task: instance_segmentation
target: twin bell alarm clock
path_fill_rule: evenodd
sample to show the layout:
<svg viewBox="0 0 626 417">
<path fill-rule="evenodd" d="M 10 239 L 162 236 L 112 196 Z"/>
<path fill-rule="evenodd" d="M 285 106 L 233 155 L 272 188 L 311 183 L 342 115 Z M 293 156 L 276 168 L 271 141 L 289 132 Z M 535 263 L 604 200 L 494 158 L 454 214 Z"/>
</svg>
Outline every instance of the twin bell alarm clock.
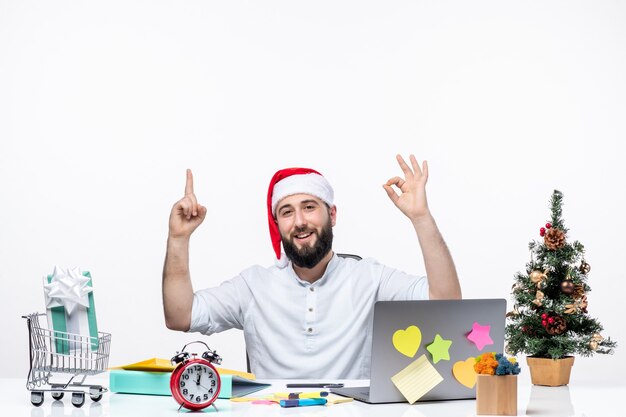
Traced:
<svg viewBox="0 0 626 417">
<path fill-rule="evenodd" d="M 173 398 L 180 404 L 179 411 L 182 407 L 193 411 L 200 410 L 212 405 L 217 398 L 221 387 L 221 382 L 219 374 L 213 364 L 219 365 L 222 359 L 203 342 L 199 341 L 195 341 L 187 344 L 182 348 L 181 352 L 176 354 L 171 360 L 173 365 L 177 365 L 171 374 L 170 387 Z M 199 357 L 194 353 L 191 354 L 184 350 L 190 345 L 196 343 L 204 344 L 207 350 Z"/>
</svg>

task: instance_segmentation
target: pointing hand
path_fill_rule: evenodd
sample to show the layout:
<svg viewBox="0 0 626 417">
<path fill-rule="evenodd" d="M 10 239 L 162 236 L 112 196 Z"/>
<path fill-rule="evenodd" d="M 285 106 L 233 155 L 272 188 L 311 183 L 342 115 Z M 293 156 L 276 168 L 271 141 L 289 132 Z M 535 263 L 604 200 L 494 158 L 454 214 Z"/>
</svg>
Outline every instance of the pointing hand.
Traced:
<svg viewBox="0 0 626 417">
<path fill-rule="evenodd" d="M 169 232 L 172 237 L 189 237 L 202 222 L 206 216 L 207 208 L 199 204 L 194 193 L 193 182 L 193 176 L 191 170 L 187 168 L 186 177 L 185 195 L 182 199 L 175 203 L 170 214 L 169 225 Z"/>
</svg>

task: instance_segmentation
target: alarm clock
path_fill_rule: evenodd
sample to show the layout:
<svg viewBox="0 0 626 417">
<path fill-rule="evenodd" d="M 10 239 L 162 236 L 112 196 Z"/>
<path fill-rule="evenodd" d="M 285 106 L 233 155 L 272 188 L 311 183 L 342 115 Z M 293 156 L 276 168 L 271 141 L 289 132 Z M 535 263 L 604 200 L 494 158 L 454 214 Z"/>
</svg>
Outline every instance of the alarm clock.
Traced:
<svg viewBox="0 0 626 417">
<path fill-rule="evenodd" d="M 171 360 L 172 364 L 176 366 L 171 375 L 170 382 L 170 387 L 173 398 L 180 404 L 179 411 L 182 407 L 193 411 L 200 410 L 212 405 L 217 398 L 221 387 L 221 382 L 219 374 L 213 364 L 221 364 L 221 358 L 216 352 L 211 350 L 204 342 L 198 341 L 186 344 L 181 351 L 174 356 Z M 188 345 L 199 342 L 204 345 L 207 349 L 199 358 L 196 353 L 192 354 L 185 351 Z"/>
</svg>

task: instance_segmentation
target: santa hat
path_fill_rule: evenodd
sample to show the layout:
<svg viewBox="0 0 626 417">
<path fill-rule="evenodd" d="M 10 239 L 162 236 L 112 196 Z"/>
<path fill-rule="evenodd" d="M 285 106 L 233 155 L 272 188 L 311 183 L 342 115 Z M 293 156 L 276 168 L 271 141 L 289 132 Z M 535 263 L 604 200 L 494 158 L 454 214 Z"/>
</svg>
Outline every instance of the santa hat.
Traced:
<svg viewBox="0 0 626 417">
<path fill-rule="evenodd" d="M 277 223 L 275 219 L 275 211 L 279 201 L 288 196 L 298 194 L 308 194 L 319 198 L 330 206 L 333 206 L 334 191 L 328 181 L 318 172 L 312 169 L 306 168 L 287 168 L 276 172 L 270 181 L 267 198 L 268 219 L 270 235 L 274 251 L 276 255 L 276 265 L 280 268 L 284 268 L 289 263 L 287 258 L 283 253 L 281 257 L 281 238 Z"/>
</svg>

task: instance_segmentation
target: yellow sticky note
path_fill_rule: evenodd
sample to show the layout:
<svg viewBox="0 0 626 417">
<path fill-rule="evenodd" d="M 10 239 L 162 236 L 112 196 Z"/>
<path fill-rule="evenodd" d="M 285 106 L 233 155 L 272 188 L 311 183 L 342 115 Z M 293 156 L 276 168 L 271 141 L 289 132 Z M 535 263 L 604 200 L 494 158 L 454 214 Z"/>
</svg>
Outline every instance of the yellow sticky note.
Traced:
<svg viewBox="0 0 626 417">
<path fill-rule="evenodd" d="M 411 358 L 414 357 L 420 345 L 422 336 L 420 329 L 416 326 L 413 325 L 408 327 L 404 330 L 400 329 L 395 332 L 392 337 L 392 342 L 397 351 Z"/>
<path fill-rule="evenodd" d="M 327 399 L 327 405 L 344 403 L 353 401 L 353 399 L 348 397 L 345 397 L 331 393 L 329 393 L 327 397 L 323 397 Z"/>
<path fill-rule="evenodd" d="M 431 364 L 427 359 L 424 354 L 397 374 L 390 378 L 394 384 L 411 405 L 441 382 L 443 381 L 443 378 Z"/>
</svg>

